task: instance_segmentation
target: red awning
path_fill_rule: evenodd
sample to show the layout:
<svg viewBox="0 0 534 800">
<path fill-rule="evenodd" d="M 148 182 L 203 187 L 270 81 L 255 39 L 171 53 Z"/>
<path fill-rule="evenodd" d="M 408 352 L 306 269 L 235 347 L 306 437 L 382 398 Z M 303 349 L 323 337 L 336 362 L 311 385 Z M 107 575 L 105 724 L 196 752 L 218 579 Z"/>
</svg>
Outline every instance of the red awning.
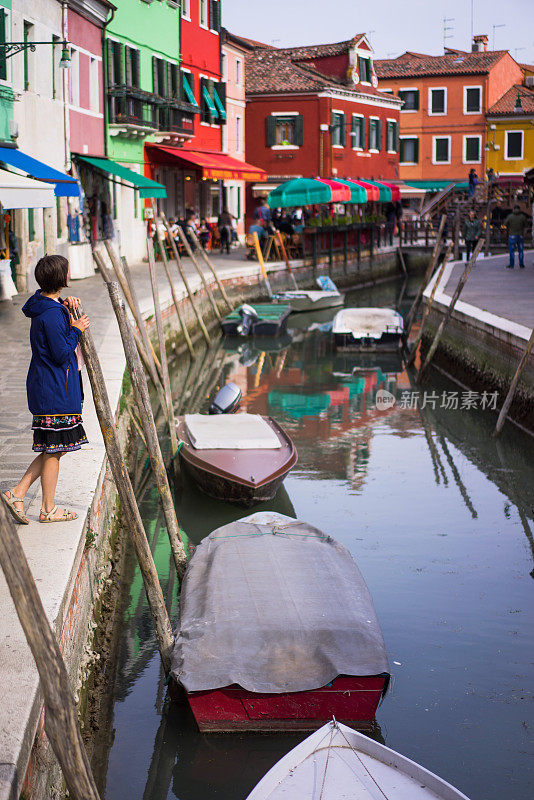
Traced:
<svg viewBox="0 0 534 800">
<path fill-rule="evenodd" d="M 185 167 L 189 166 L 201 170 L 202 178 L 239 180 L 259 182 L 267 179 L 266 172 L 257 167 L 224 154 L 219 153 L 196 151 L 170 147 L 149 143 L 145 144 L 150 161 L 159 164 L 173 164 Z"/>
<path fill-rule="evenodd" d="M 394 184 L 381 180 L 376 182 L 381 184 L 391 189 L 391 200 L 394 202 L 400 201 L 401 197 L 400 189 L 398 184 Z"/>
<path fill-rule="evenodd" d="M 363 187 L 367 192 L 368 201 L 371 202 L 375 201 L 378 202 L 380 195 L 379 188 L 373 184 L 367 183 L 366 181 L 358 179 L 351 179 L 351 182 L 355 183 Z"/>
</svg>

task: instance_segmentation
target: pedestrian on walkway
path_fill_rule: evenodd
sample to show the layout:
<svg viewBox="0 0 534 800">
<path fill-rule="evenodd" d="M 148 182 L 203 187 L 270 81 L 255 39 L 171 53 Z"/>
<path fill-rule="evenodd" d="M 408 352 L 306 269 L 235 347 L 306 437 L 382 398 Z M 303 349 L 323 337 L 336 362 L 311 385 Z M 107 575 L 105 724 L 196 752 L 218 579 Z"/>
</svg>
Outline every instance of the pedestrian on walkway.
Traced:
<svg viewBox="0 0 534 800">
<path fill-rule="evenodd" d="M 476 244 L 482 233 L 482 226 L 480 220 L 476 218 L 475 212 L 472 208 L 469 212 L 468 218 L 465 220 L 463 230 L 463 235 L 465 243 L 466 257 L 467 262 L 475 248 Z"/>
<path fill-rule="evenodd" d="M 29 520 L 24 514 L 23 501 L 31 485 L 40 477 L 42 490 L 42 502 L 39 521 L 43 523 L 71 521 L 77 518 L 77 514 L 66 509 L 59 509 L 54 501 L 59 472 L 60 459 L 65 453 L 79 450 L 87 441 L 81 418 L 83 394 L 80 369 L 82 361 L 79 345 L 81 333 L 89 327 L 89 319 L 86 314 L 76 321 L 70 312 L 78 306 L 79 299 L 74 297 L 60 298 L 61 291 L 68 286 L 68 260 L 61 255 L 47 255 L 40 259 L 35 268 L 35 278 L 40 288 L 28 300 L 21 311 L 31 319 L 30 340 L 32 356 L 26 382 L 29 411 L 33 416 L 33 450 L 38 453 L 17 485 L 2 492 L 1 497 L 15 519 L 22 524 L 28 524 Z"/>
<path fill-rule="evenodd" d="M 478 177 L 475 169 L 471 168 L 468 175 L 468 198 L 473 198 L 475 195 L 476 187 L 478 184 Z"/>
<path fill-rule="evenodd" d="M 221 255 L 226 248 L 226 253 L 229 254 L 232 240 L 232 223 L 233 217 L 225 206 L 219 215 L 217 223 L 220 236 L 221 246 Z"/>
<path fill-rule="evenodd" d="M 386 240 L 389 239 L 389 245 L 392 246 L 394 233 L 397 221 L 397 217 L 395 208 L 394 204 L 390 202 L 386 208 Z"/>
<path fill-rule="evenodd" d="M 515 252 L 516 246 L 518 251 L 519 267 L 524 269 L 524 234 L 527 218 L 525 214 L 521 211 L 520 206 L 516 204 L 511 212 L 504 221 L 508 231 L 508 241 L 510 261 L 506 268 L 514 269 L 515 264 Z"/>
</svg>

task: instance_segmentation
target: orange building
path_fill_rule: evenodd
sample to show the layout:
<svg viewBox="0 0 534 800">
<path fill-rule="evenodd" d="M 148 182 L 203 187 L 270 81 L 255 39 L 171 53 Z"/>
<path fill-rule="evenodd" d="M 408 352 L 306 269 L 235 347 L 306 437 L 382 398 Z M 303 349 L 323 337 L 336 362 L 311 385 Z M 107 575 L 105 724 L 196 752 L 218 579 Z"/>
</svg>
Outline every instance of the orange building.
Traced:
<svg viewBox="0 0 534 800">
<path fill-rule="evenodd" d="M 400 115 L 400 150 L 399 177 L 407 182 L 420 181 L 465 181 L 472 167 L 483 180 L 486 172 L 486 113 L 514 84 L 523 82 L 523 70 L 507 51 L 487 51 L 487 36 L 474 36 L 473 52 L 447 49 L 444 55 L 438 57 L 408 51 L 395 59 L 374 61 L 380 91 L 400 97 L 404 102 Z"/>
</svg>

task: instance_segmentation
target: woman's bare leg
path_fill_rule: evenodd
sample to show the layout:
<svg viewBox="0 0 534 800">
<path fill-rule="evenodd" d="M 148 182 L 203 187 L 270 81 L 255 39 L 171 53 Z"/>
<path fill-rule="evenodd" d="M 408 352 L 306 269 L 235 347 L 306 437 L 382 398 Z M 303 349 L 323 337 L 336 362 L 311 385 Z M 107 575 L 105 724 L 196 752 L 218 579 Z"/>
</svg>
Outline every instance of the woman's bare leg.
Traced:
<svg viewBox="0 0 534 800">
<path fill-rule="evenodd" d="M 47 453 L 43 453 L 43 464 L 41 474 L 42 498 L 42 508 L 47 514 L 55 507 L 55 493 L 57 485 L 59 473 L 59 464 L 62 453 L 53 454 Z M 58 509 L 58 517 L 63 513 L 61 509 Z"/>
<path fill-rule="evenodd" d="M 20 481 L 11 491 L 12 495 L 23 499 L 26 495 L 31 485 L 40 477 L 43 464 L 43 453 L 40 453 L 31 463 Z M 23 511 L 23 507 L 22 503 L 17 502 L 14 504 L 18 511 Z"/>
</svg>

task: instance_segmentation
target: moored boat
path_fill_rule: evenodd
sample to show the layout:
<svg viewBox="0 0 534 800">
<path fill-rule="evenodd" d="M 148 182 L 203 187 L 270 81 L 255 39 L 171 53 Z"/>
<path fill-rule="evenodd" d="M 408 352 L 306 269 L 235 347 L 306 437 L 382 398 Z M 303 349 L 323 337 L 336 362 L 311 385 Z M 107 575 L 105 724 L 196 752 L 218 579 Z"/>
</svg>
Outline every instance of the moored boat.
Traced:
<svg viewBox="0 0 534 800">
<path fill-rule="evenodd" d="M 273 303 L 265 303 L 263 304 L 244 304 L 226 316 L 221 323 L 223 333 L 227 336 L 276 337 L 287 333 L 287 320 L 291 312 L 291 306 L 287 304 Z"/>
<path fill-rule="evenodd" d="M 396 351 L 400 348 L 403 332 L 403 320 L 400 314 L 393 309 L 385 308 L 345 308 L 337 313 L 334 319 L 332 330 L 335 345 L 337 350 L 357 350 L 363 352 L 371 350 L 390 351 Z"/>
<path fill-rule="evenodd" d="M 342 306 L 344 302 L 344 295 L 340 293 L 331 279 L 327 276 L 321 276 L 316 280 L 320 288 L 317 290 L 310 290 L 298 289 L 286 291 L 279 293 L 273 297 L 273 301 L 277 303 L 289 304 L 293 312 L 302 312 L 319 311 L 324 309 Z"/>
<path fill-rule="evenodd" d="M 281 800 L 286 797 L 295 800 L 393 800 L 469 800 L 466 796 L 450 784 L 425 768 L 378 742 L 353 730 L 334 719 L 300 743 L 270 769 L 249 795 L 247 800 Z"/>
<path fill-rule="evenodd" d="M 197 548 L 186 571 L 181 594 L 180 617 L 172 663 L 172 677 L 183 687 L 200 731 L 212 732 L 313 730 L 334 716 L 364 730 L 373 728 L 376 710 L 389 682 L 389 669 L 381 630 L 367 586 L 348 550 L 330 536 L 304 522 L 274 513 L 257 513 L 214 530 Z"/>
<path fill-rule="evenodd" d="M 204 492 L 212 497 L 248 507 L 256 503 L 272 499 L 289 471 L 297 462 L 298 458 L 296 449 L 291 439 L 273 418 L 256 415 L 242 414 L 212 416 L 193 414 L 177 418 L 177 434 L 182 443 L 179 452 L 180 458 L 192 478 Z"/>
</svg>

